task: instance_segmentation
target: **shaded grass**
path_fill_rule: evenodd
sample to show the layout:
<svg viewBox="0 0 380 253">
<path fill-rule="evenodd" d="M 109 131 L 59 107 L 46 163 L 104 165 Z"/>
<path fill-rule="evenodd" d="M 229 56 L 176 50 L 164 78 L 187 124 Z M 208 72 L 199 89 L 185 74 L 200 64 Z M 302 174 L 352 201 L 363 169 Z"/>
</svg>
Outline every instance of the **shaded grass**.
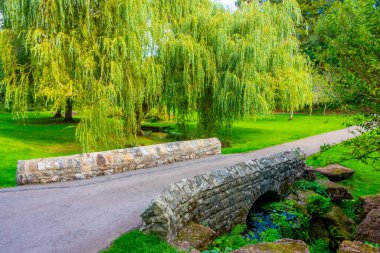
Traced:
<svg viewBox="0 0 380 253">
<path fill-rule="evenodd" d="M 346 157 L 349 157 L 350 150 L 342 144 L 340 144 L 329 149 L 320 154 L 315 155 L 308 158 L 307 164 L 316 167 L 322 167 L 330 164 L 337 163 L 341 164 L 341 165 L 355 170 L 355 173 L 351 179 L 346 180 L 339 183 L 348 188 L 355 198 L 366 195 L 370 195 L 380 193 L 380 164 L 378 163 L 374 165 L 367 164 L 359 160 L 346 160 Z"/>
<path fill-rule="evenodd" d="M 75 139 L 75 133 L 76 123 L 63 123 L 61 119 L 55 119 L 51 113 L 38 113 L 30 112 L 26 121 L 21 121 L 13 120 L 12 115 L 8 113 L 0 113 L 0 156 L 1 160 L 0 167 L 0 188 L 5 187 L 11 187 L 16 185 L 15 176 L 16 178 L 17 161 L 22 160 L 69 155 L 79 153 L 82 151 L 80 144 Z M 143 145 L 150 145 L 166 141 L 165 137 L 155 133 L 148 137 L 147 136 L 139 137 L 138 142 Z"/>
<path fill-rule="evenodd" d="M 178 253 L 180 252 L 167 243 L 161 240 L 155 235 L 147 235 L 142 233 L 137 230 L 133 230 L 128 233 L 123 235 L 117 239 L 112 243 L 111 247 L 101 252 L 104 253 L 159 253 L 157 252 L 164 253 Z"/>
<path fill-rule="evenodd" d="M 75 140 L 75 125 L 60 123 L 61 120 L 52 118 L 52 115 L 44 114 L 31 113 L 25 122 L 12 120 L 12 114 L 0 114 L 0 155 L 2 161 L 0 165 L 0 187 L 10 187 L 16 184 L 15 180 L 17 161 L 42 157 L 46 157 L 62 155 L 68 155 L 76 153 L 80 151 L 80 145 Z"/>
</svg>

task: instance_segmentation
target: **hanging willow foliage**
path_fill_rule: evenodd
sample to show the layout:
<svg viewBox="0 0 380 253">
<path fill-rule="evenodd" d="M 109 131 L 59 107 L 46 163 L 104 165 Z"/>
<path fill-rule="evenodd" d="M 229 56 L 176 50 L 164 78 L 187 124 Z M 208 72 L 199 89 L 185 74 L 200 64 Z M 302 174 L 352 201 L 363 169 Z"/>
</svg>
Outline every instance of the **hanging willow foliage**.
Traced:
<svg viewBox="0 0 380 253">
<path fill-rule="evenodd" d="M 126 145 L 125 138 L 129 137 L 132 144 L 137 131 L 143 106 L 151 106 L 157 103 L 161 95 L 161 72 L 153 57 L 146 54 L 151 43 L 148 21 L 151 13 L 149 0 L 94 0 L 53 0 L 49 1 L 35 0 L 5 0 L 4 13 L 10 27 L 2 32 L 0 41 L 1 57 L 4 63 L 5 78 L 3 82 L 7 91 L 7 98 L 16 113 L 27 111 L 28 94 L 32 94 L 33 100 L 41 100 L 52 109 L 62 108 L 69 99 L 75 102 L 76 108 L 81 112 L 81 120 L 77 130 L 77 137 L 87 150 Z M 19 62 L 20 49 L 15 46 L 18 38 L 23 40 L 19 43 L 28 56 L 26 62 Z"/>
<path fill-rule="evenodd" d="M 200 132 L 205 136 L 215 135 L 217 131 L 223 128 L 230 133 L 232 123 L 246 115 L 268 113 L 277 108 L 291 111 L 299 109 L 305 105 L 312 103 L 312 83 L 307 60 L 299 51 L 299 43 L 295 35 L 295 27 L 302 19 L 296 0 L 286 0 L 279 4 L 253 2 L 241 4 L 240 9 L 233 13 L 213 5 L 208 1 L 180 1 L 180 5 L 174 5 L 172 0 L 162 0 L 155 9 L 162 10 L 158 15 L 162 22 L 167 21 L 165 28 L 166 35 L 159 47 L 159 56 L 164 68 L 164 97 L 169 109 L 179 116 L 179 121 L 186 121 L 188 115 L 196 111 L 198 115 L 198 124 Z"/>
<path fill-rule="evenodd" d="M 77 129 L 77 136 L 85 150 L 100 149 L 126 145 L 125 138 L 129 139 L 129 144 L 133 144 L 145 111 L 155 106 L 165 104 L 169 111 L 177 116 L 177 120 L 186 127 L 195 113 L 201 136 L 213 136 L 223 128 L 229 132 L 234 121 L 248 115 L 267 113 L 278 107 L 288 110 L 295 110 L 312 101 L 310 76 L 307 61 L 299 51 L 299 44 L 295 34 L 295 25 L 302 19 L 296 0 L 285 0 L 279 4 L 253 2 L 249 4 L 242 4 L 238 11 L 231 13 L 207 0 L 5 0 L 3 6 L 7 28 L 0 33 L 0 56 L 4 66 L 5 77 L 2 83 L 7 87 L 6 99 L 15 112 L 26 112 L 31 100 L 52 109 L 63 108 L 68 100 L 73 101 L 81 114 L 81 121 Z"/>
</svg>

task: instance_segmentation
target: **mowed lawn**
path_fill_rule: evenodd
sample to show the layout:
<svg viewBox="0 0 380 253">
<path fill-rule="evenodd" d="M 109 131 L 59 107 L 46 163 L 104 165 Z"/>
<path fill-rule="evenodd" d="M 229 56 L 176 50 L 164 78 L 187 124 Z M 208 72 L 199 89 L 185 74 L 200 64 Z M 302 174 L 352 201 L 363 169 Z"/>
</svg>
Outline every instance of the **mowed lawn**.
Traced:
<svg viewBox="0 0 380 253">
<path fill-rule="evenodd" d="M 52 114 L 42 113 L 44 114 L 30 113 L 28 118 L 24 121 L 14 121 L 11 114 L 0 114 L 0 155 L 1 159 L 0 168 L 0 187 L 9 187 L 15 185 L 15 180 L 17 164 L 17 160 L 23 160 L 44 157 L 67 155 L 78 153 L 81 149 L 80 145 L 75 140 L 75 126 L 72 124 L 67 124 L 61 123 L 63 119 L 54 119 Z"/>
<path fill-rule="evenodd" d="M 326 116 L 320 115 L 315 115 L 295 114 L 293 120 L 289 121 L 289 114 L 276 114 L 274 115 L 260 118 L 255 121 L 249 119 L 237 122 L 233 127 L 232 147 L 222 149 L 224 154 L 236 153 L 252 151 L 279 144 L 292 141 L 319 134 L 344 128 L 344 124 L 347 119 L 345 116 L 339 115 L 330 115 Z"/>
<path fill-rule="evenodd" d="M 16 186 L 15 178 L 18 160 L 68 155 L 82 152 L 80 145 L 75 139 L 75 124 L 66 124 L 62 123 L 62 119 L 54 119 L 51 113 L 40 113 L 29 113 L 28 118 L 25 122 L 13 120 L 11 114 L 7 113 L 0 114 L 0 156 L 2 161 L 0 164 L 0 188 Z M 249 119 L 238 122 L 233 128 L 233 137 L 232 146 L 223 149 L 223 153 L 230 153 L 245 152 L 295 140 L 309 136 L 344 128 L 345 117 L 338 115 L 331 115 L 327 116 L 315 115 L 311 116 L 305 115 L 296 115 L 293 121 L 288 121 L 288 115 L 277 114 L 270 117 L 249 120 Z M 169 141 L 159 134 L 152 134 L 152 136 L 143 137 L 138 139 L 138 143 L 142 145 L 149 145 Z"/>
</svg>

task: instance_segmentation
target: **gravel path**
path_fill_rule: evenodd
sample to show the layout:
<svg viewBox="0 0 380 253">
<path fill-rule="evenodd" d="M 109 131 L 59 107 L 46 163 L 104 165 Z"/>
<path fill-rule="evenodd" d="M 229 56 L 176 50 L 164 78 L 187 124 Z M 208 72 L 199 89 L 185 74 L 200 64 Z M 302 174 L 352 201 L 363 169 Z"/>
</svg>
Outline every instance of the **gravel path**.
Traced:
<svg viewBox="0 0 380 253">
<path fill-rule="evenodd" d="M 152 199 L 158 196 L 165 187 L 176 181 L 218 168 L 235 164 L 239 162 L 283 151 L 296 147 L 301 147 L 308 155 L 318 152 L 320 146 L 326 143 L 337 143 L 354 136 L 348 129 L 344 129 L 307 138 L 248 153 L 229 155 L 220 155 L 198 160 L 187 161 L 153 168 L 86 180 L 35 186 L 26 186 L 4 189 L 0 190 L 0 252 L 15 253 L 35 253 L 54 252 L 89 253 L 96 252 L 108 246 L 110 242 L 123 233 L 140 226 L 141 222 L 140 214 L 147 208 Z"/>
</svg>

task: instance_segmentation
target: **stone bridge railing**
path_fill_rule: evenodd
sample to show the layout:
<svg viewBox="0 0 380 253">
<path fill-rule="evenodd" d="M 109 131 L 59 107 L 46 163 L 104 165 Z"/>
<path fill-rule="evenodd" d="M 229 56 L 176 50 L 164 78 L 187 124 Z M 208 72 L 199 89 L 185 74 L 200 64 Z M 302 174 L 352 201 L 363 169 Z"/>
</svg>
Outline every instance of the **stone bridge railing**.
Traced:
<svg viewBox="0 0 380 253">
<path fill-rule="evenodd" d="M 247 216 L 255 201 L 264 194 L 270 192 L 281 193 L 302 174 L 305 166 L 305 155 L 301 149 L 295 149 L 267 157 L 244 162 L 231 167 L 219 169 L 190 179 L 185 179 L 168 187 L 151 205 L 142 215 L 143 221 L 142 231 L 155 233 L 170 241 L 175 240 L 179 232 L 191 222 L 201 224 L 205 224 L 213 230 L 218 232 L 227 231 L 237 224 L 245 223 Z"/>
<path fill-rule="evenodd" d="M 221 153 L 221 142 L 216 138 L 198 140 L 167 143 L 149 146 L 131 148 L 100 152 L 77 155 L 62 157 L 39 159 L 23 161 L 18 161 L 17 178 L 18 185 L 29 184 L 36 184 L 67 181 L 90 178 L 99 176 L 140 169 L 153 167 L 174 162 L 182 161 L 201 158 Z"/>
</svg>

